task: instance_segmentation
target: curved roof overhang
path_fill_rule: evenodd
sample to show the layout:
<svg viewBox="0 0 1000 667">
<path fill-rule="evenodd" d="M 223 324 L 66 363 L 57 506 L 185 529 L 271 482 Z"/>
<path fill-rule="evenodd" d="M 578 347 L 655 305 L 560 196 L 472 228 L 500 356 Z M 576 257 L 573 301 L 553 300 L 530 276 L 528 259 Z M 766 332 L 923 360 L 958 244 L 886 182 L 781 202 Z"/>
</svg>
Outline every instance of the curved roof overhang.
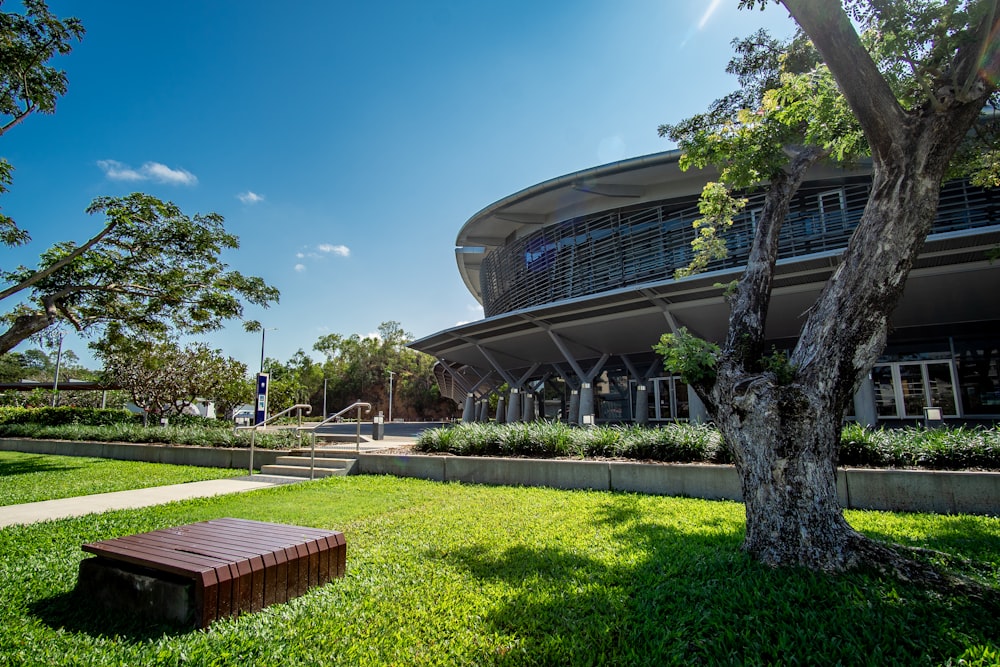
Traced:
<svg viewBox="0 0 1000 667">
<path fill-rule="evenodd" d="M 442 331 L 411 343 L 411 347 L 454 364 L 489 370 L 499 366 L 514 376 L 537 364 L 566 364 L 566 352 L 579 361 L 610 355 L 648 355 L 662 334 L 682 325 L 702 338 L 723 341 L 728 323 L 728 307 L 717 284 L 739 278 L 740 268 L 673 280 L 648 283 L 503 314 Z M 1000 320 L 1000 263 L 987 261 L 986 252 L 1000 244 L 1000 225 L 930 236 L 907 281 L 903 299 L 894 313 L 892 325 L 897 329 L 924 325 Z M 766 335 L 773 340 L 797 338 L 805 317 L 829 277 L 839 265 L 842 251 L 836 251 L 778 261 Z"/>
<path fill-rule="evenodd" d="M 682 171 L 679 166 L 681 151 L 673 150 L 628 159 L 575 172 L 534 185 L 491 204 L 472 216 L 461 229 L 456 239 L 456 259 L 459 271 L 466 286 L 481 304 L 480 268 L 485 257 L 494 250 L 522 236 L 530 234 L 541 228 L 578 217 L 628 205 L 694 195 L 698 195 L 707 181 L 717 177 L 717 172 L 712 169 Z M 844 169 L 821 163 L 810 170 L 809 181 L 844 177 Z"/>
<path fill-rule="evenodd" d="M 463 281 L 476 299 L 482 303 L 479 270 L 483 258 L 496 248 L 536 229 L 582 215 L 653 198 L 664 198 L 700 192 L 704 184 L 705 174 L 696 172 L 686 174 L 677 167 L 681 152 L 676 150 L 628 159 L 572 173 L 540 183 L 513 194 L 486 207 L 470 218 L 461 229 L 456 240 L 456 258 Z"/>
</svg>

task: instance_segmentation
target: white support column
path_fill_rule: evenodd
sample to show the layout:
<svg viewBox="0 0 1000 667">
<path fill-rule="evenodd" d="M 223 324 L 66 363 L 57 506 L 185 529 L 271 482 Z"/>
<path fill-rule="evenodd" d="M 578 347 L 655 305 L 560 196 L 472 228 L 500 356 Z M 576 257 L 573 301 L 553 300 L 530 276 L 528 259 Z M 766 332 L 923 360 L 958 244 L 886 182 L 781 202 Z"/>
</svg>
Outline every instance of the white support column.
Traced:
<svg viewBox="0 0 1000 667">
<path fill-rule="evenodd" d="M 689 422 L 696 424 L 705 423 L 708 419 L 708 413 L 706 407 L 697 394 L 689 385 L 687 388 L 689 408 Z"/>
<path fill-rule="evenodd" d="M 571 424 L 579 424 L 580 404 L 580 397 L 578 389 L 572 389 L 571 391 L 568 410 L 567 422 Z"/>
<path fill-rule="evenodd" d="M 523 421 L 530 422 L 535 420 L 535 397 L 533 392 L 529 391 L 524 393 L 524 407 L 522 417 Z"/>
<path fill-rule="evenodd" d="M 594 399 L 593 386 L 591 382 L 582 382 L 580 392 L 580 404 L 579 425 L 594 425 L 596 418 L 594 406 Z"/>
</svg>

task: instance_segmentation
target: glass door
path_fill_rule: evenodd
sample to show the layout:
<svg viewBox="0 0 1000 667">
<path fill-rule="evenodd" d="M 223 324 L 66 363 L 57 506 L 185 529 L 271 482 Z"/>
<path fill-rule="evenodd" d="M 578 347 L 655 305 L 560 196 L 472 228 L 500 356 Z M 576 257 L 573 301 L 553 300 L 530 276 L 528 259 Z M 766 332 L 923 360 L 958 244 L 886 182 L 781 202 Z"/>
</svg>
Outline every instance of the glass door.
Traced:
<svg viewBox="0 0 1000 667">
<path fill-rule="evenodd" d="M 924 418 L 923 408 L 927 406 L 940 407 L 945 417 L 958 417 L 957 385 L 951 361 L 921 361 L 917 362 L 900 362 L 878 365 L 871 371 L 878 417 L 891 419 Z"/>
</svg>

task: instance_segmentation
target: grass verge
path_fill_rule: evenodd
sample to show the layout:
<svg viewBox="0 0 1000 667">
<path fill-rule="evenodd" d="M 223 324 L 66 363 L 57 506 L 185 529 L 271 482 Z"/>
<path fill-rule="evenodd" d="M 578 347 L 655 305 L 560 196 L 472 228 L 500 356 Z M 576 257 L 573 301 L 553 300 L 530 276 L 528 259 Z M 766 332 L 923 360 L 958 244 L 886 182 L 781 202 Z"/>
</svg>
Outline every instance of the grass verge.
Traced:
<svg viewBox="0 0 1000 667">
<path fill-rule="evenodd" d="M 245 470 L 236 470 L 80 457 L 45 455 L 0 451 L 0 506 L 79 496 L 83 495 L 135 489 L 234 476 L 245 474 Z"/>
<path fill-rule="evenodd" d="M 1000 618 L 994 603 L 936 593 L 864 572 L 835 577 L 791 569 L 772 570 L 746 558 L 738 549 L 743 536 L 743 507 L 737 503 L 606 493 L 447 484 L 387 477 L 353 476 L 161 506 L 0 530 L 0 665 L 78 664 L 207 665 L 402 665 L 925 664 L 988 664 L 999 656 Z M 223 516 L 233 516 L 343 530 L 348 543 L 348 575 L 289 603 L 214 624 L 206 631 L 143 627 L 126 618 L 107 615 L 70 595 L 84 542 Z M 848 512 L 849 522 L 871 536 L 944 551 L 976 564 L 955 566 L 995 588 L 1000 587 L 1000 518 Z"/>
</svg>

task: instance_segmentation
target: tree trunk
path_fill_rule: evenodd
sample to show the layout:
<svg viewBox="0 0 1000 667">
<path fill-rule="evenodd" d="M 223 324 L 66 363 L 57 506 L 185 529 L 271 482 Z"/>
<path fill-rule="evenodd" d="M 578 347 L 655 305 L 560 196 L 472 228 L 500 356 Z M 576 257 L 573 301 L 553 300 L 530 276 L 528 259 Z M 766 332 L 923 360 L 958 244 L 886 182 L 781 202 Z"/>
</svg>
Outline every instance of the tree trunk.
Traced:
<svg viewBox="0 0 1000 667">
<path fill-rule="evenodd" d="M 837 494 L 836 471 L 843 415 L 861 378 L 868 374 L 885 345 L 891 315 L 905 287 L 905 280 L 935 217 L 943 170 L 937 142 L 911 144 L 911 160 L 884 166 L 875 172 L 870 200 L 838 268 L 811 310 L 796 347 L 789 359 L 791 381 L 782 385 L 774 372 L 765 372 L 736 344 L 742 337 L 732 330 L 706 402 L 731 449 L 740 475 L 746 510 L 745 551 L 769 565 L 799 565 L 825 571 L 841 571 L 873 559 L 888 559 L 893 552 L 870 542 L 846 524 Z M 733 303 L 733 313 L 741 312 L 740 303 Z"/>
<path fill-rule="evenodd" d="M 746 533 L 743 550 L 768 565 L 798 565 L 825 571 L 842 571 L 856 563 L 851 546 L 859 536 L 844 520 L 836 486 L 836 459 L 840 440 L 841 418 L 820 407 L 823 402 L 814 400 L 799 386 L 778 384 L 772 373 L 750 376 L 724 363 L 716 383 L 717 424 L 731 449 L 740 478 L 746 513 Z"/>
</svg>

